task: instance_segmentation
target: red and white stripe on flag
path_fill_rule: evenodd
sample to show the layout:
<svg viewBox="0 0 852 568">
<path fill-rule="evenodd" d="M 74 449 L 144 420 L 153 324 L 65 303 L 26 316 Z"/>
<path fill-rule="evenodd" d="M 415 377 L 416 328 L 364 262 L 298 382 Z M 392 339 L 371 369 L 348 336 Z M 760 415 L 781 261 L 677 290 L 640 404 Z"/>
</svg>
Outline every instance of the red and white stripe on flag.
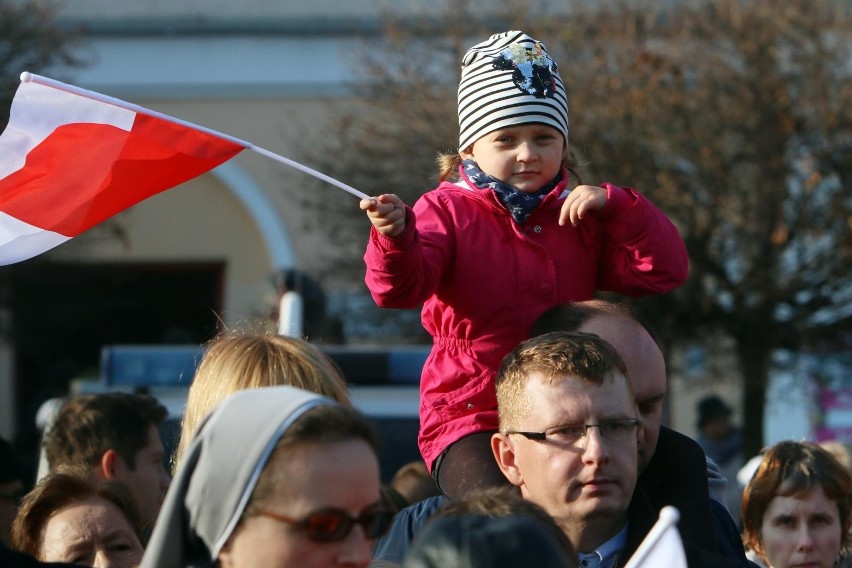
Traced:
<svg viewBox="0 0 852 568">
<path fill-rule="evenodd" d="M 64 242 L 142 200 L 200 175 L 233 157 L 246 147 L 233 141 L 157 116 L 150 115 L 32 81 L 21 83 L 14 98 L 7 127 L 0 137 L 0 264 L 9 264 L 31 258 Z"/>
</svg>

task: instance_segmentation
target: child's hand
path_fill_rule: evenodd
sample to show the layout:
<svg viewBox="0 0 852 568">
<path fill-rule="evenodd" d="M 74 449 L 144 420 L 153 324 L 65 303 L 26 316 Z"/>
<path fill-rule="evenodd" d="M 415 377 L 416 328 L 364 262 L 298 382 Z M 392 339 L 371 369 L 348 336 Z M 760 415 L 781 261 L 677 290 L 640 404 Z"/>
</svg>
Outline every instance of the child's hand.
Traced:
<svg viewBox="0 0 852 568">
<path fill-rule="evenodd" d="M 576 226 L 581 219 L 583 219 L 588 212 L 599 210 L 605 206 L 607 199 L 607 190 L 601 187 L 586 185 L 580 185 L 570 192 L 566 198 L 562 206 L 559 218 L 559 225 L 564 225 L 569 219 L 572 225 Z"/>
<path fill-rule="evenodd" d="M 361 210 L 366 211 L 371 222 L 378 232 L 387 237 L 394 237 L 402 233 L 405 228 L 405 204 L 400 198 L 393 194 L 384 194 L 368 199 L 362 199 L 359 205 Z"/>
</svg>

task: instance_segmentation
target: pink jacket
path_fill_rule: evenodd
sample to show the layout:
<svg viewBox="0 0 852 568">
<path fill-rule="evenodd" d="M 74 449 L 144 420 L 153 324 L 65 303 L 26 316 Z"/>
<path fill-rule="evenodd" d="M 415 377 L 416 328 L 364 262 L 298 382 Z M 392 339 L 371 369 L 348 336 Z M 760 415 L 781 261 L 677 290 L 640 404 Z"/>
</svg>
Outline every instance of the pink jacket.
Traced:
<svg viewBox="0 0 852 568">
<path fill-rule="evenodd" d="M 593 217 L 588 216 L 575 227 L 557 225 L 566 182 L 561 182 L 536 208 L 523 226 L 516 225 L 493 191 L 473 189 L 463 181 L 456 184 L 446 182 L 419 198 L 413 208 L 407 208 L 406 230 L 395 238 L 386 238 L 372 228 L 365 256 L 367 285 L 377 305 L 392 308 L 412 308 L 422 305 L 421 322 L 435 342 L 421 374 L 419 448 L 429 468 L 448 445 L 469 434 L 498 429 L 494 378 L 502 358 L 524 339 L 538 315 L 556 304 L 593 299 L 595 290 L 613 291 L 630 296 L 664 293 L 681 285 L 686 280 L 688 260 L 685 246 L 675 226 L 651 203 L 632 189 L 603 184 L 608 191 L 607 205 Z"/>
</svg>

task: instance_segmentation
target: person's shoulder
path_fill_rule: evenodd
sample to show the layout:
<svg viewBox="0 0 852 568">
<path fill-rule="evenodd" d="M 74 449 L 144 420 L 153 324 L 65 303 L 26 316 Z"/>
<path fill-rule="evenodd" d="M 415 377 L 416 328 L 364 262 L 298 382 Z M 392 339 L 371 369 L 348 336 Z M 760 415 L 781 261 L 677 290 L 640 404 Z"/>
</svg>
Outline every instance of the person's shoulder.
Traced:
<svg viewBox="0 0 852 568">
<path fill-rule="evenodd" d="M 421 523 L 430 517 L 446 504 L 449 503 L 449 498 L 444 495 L 432 496 L 410 505 L 403 509 L 398 513 Z"/>
<path fill-rule="evenodd" d="M 679 451 L 687 449 L 694 453 L 699 452 L 703 453 L 700 444 L 692 438 L 686 435 L 665 426 L 661 426 L 659 434 L 657 450 L 658 452 L 662 446 L 663 451 Z"/>
<path fill-rule="evenodd" d="M 742 558 L 735 558 L 718 553 L 711 552 L 684 542 L 684 550 L 689 568 L 750 568 L 755 566 L 743 556 Z"/>
<path fill-rule="evenodd" d="M 390 530 L 383 536 L 379 540 L 379 546 L 384 542 L 403 540 L 401 541 L 407 541 L 411 539 L 422 526 L 427 521 L 442 507 L 449 502 L 449 498 L 444 495 L 439 495 L 430 497 L 401 509 L 394 517 Z"/>
<path fill-rule="evenodd" d="M 483 192 L 470 187 L 462 181 L 453 182 L 451 181 L 442 181 L 439 185 L 431 190 L 424 193 L 420 199 L 451 199 L 455 200 L 462 199 L 477 199 Z"/>
<path fill-rule="evenodd" d="M 501 211 L 497 201 L 489 197 L 490 193 L 482 190 L 472 189 L 462 182 L 454 182 L 444 181 L 437 187 L 421 195 L 417 200 L 413 208 L 418 217 L 430 210 L 444 210 L 451 216 L 466 215 L 482 209 Z"/>
<path fill-rule="evenodd" d="M 710 501 L 713 518 L 713 529 L 716 536 L 716 540 L 718 552 L 730 558 L 737 559 L 747 559 L 746 552 L 739 529 L 728 511 L 723 504 L 715 499 L 711 498 Z"/>
<path fill-rule="evenodd" d="M 681 475 L 686 469 L 692 474 L 701 474 L 702 477 L 706 477 L 707 463 L 704 451 L 696 441 L 685 435 L 664 426 L 660 430 L 657 446 L 651 459 L 643 473 L 658 474 L 663 471 L 667 472 L 676 471 Z"/>
<path fill-rule="evenodd" d="M 450 501 L 444 494 L 427 498 L 402 509 L 395 516 L 392 524 L 387 533 L 378 539 L 375 547 L 374 558 L 370 566 L 374 568 L 396 566 L 401 564 L 415 535 L 426 522 L 443 506 Z"/>
</svg>

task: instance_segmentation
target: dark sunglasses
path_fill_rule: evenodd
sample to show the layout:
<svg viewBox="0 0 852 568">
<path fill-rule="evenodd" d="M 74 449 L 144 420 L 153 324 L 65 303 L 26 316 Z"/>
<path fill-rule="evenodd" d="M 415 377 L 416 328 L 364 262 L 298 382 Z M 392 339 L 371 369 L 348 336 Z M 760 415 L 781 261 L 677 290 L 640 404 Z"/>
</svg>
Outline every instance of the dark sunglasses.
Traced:
<svg viewBox="0 0 852 568">
<path fill-rule="evenodd" d="M 335 508 L 326 508 L 314 512 L 301 519 L 292 518 L 273 511 L 261 509 L 254 509 L 256 514 L 292 525 L 304 531 L 308 538 L 317 542 L 333 542 L 345 539 L 357 523 L 361 525 L 366 537 L 371 540 L 375 540 L 386 532 L 391 525 L 394 514 L 389 511 L 381 509 L 375 509 L 363 512 L 359 516 L 354 517 L 344 510 Z"/>
</svg>

